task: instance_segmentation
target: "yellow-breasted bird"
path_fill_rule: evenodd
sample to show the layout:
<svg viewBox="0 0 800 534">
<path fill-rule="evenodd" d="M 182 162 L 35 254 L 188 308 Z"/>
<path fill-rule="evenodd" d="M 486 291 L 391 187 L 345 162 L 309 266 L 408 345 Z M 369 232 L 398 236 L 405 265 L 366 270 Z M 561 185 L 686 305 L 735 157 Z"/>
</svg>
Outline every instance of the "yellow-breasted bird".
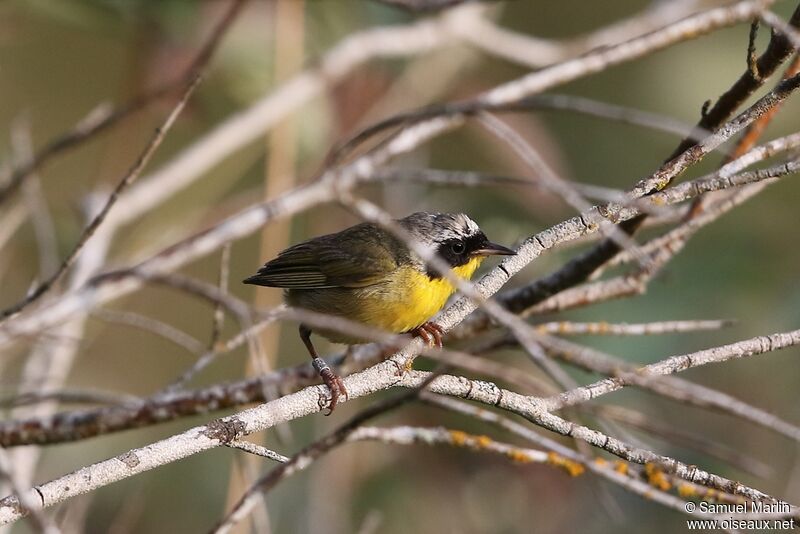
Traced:
<svg viewBox="0 0 800 534">
<path fill-rule="evenodd" d="M 430 320 L 444 305 L 455 289 L 449 281 L 410 250 L 403 241 L 379 226 L 369 223 L 362 223 L 335 233 L 314 238 L 287 248 L 243 283 L 283 288 L 285 301 L 291 306 L 340 317 L 393 333 L 411 333 L 420 337 L 427 343 L 441 346 L 442 329 Z M 453 273 L 464 279 L 470 278 L 487 255 L 515 255 L 513 250 L 490 242 L 475 222 L 464 214 L 418 212 L 396 221 L 414 240 L 436 252 L 450 266 Z M 347 393 L 343 382 L 318 355 L 310 339 L 311 328 L 301 323 L 299 333 L 312 358 L 312 363 L 331 392 L 329 409 L 332 413 L 340 395 Z M 328 330 L 314 331 L 334 342 L 356 344 L 368 341 Z"/>
</svg>

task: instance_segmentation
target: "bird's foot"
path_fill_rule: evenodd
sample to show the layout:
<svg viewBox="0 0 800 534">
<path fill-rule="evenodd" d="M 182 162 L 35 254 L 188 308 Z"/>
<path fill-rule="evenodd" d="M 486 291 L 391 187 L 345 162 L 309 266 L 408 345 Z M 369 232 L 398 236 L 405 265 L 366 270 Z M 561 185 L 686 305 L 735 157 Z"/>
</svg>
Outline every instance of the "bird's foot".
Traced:
<svg viewBox="0 0 800 534">
<path fill-rule="evenodd" d="M 325 416 L 332 414 L 341 396 L 348 398 L 348 394 L 342 378 L 332 371 L 330 367 L 321 358 L 317 357 L 312 360 L 313 365 L 320 375 L 324 383 L 328 388 L 330 392 L 330 400 L 326 402 L 325 400 L 320 400 L 320 407 L 323 408 L 327 407 L 328 411 Z"/>
<path fill-rule="evenodd" d="M 442 340 L 444 333 L 443 329 L 437 324 L 433 322 L 427 322 L 410 331 L 413 335 L 421 338 L 427 345 L 435 347 L 442 348 L 443 346 Z"/>
</svg>

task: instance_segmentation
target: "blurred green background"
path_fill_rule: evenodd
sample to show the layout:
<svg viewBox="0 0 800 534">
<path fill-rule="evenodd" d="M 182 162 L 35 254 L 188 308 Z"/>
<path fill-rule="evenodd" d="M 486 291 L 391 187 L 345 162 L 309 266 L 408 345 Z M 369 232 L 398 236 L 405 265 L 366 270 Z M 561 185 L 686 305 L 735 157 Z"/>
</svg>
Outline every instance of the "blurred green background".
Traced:
<svg viewBox="0 0 800 534">
<path fill-rule="evenodd" d="M 287 480 L 266 498 L 273 532 L 355 532 L 367 521 L 379 522 L 378 532 L 641 532 L 671 532 L 683 527 L 684 517 L 587 476 L 573 479 L 547 466 L 519 466 L 497 457 L 447 448 L 399 447 L 367 443 L 343 446 L 306 472 Z M 81 0 L 5 0 L 0 11 L 0 161 L 12 158 L 12 125 L 28 124 L 35 148 L 68 129 L 101 102 L 121 103 L 175 77 L 189 62 L 227 6 L 223 1 Z M 355 129 L 393 113 L 473 95 L 529 71 L 460 43 L 421 56 L 372 61 L 358 68 L 279 127 L 278 134 L 248 147 L 214 168 L 190 188 L 120 232 L 112 246 L 109 267 L 129 264 L 262 198 L 272 176 L 291 175 L 297 184 L 311 179 L 331 147 Z M 797 179 L 789 177 L 699 233 L 642 296 L 565 314 L 558 318 L 628 322 L 717 318 L 738 319 L 737 325 L 719 332 L 631 338 L 584 337 L 578 340 L 637 362 L 652 362 L 673 354 L 797 327 L 800 317 Z M 351 33 L 375 26 L 410 23 L 414 15 L 367 1 L 289 0 L 280 4 L 255 0 L 235 22 L 212 62 L 209 74 L 144 174 L 153 171 L 216 124 L 268 92 Z M 55 516 L 87 532 L 205 532 L 228 508 L 229 481 L 236 450 L 214 450 L 116 484 L 56 507 Z M 716 98 L 743 72 L 749 27 L 745 23 L 560 87 L 556 91 L 638 108 L 695 123 L 704 100 Z M 507 117 L 566 179 L 623 189 L 654 170 L 679 142 L 673 135 L 563 112 L 541 112 Z M 624 391 L 602 400 L 631 406 L 667 424 L 702 435 L 769 464 L 775 471 L 764 479 L 655 437 L 638 434 L 646 446 L 797 502 L 800 498 L 798 446 L 784 438 L 723 416 L 667 402 L 640 391 Z M 108 191 L 129 167 L 172 105 L 169 99 L 152 105 L 112 130 L 50 162 L 39 174 L 46 201 L 53 214 L 60 257 L 71 249 L 83 225 L 82 205 L 91 191 Z M 496 242 L 511 244 L 569 217 L 573 211 L 556 197 L 528 188 L 457 189 L 395 183 L 368 189 L 367 194 L 399 217 L 419 209 L 468 212 Z M 68 384 L 146 395 L 160 389 L 192 363 L 192 356 L 145 332 L 91 319 Z M 691 371 L 686 377 L 713 386 L 795 422 L 799 421 L 797 348 Z M 587 2 L 522 0 L 498 4 L 498 23 L 521 33 L 556 39 L 573 37 L 636 13 L 649 3 L 626 0 L 587 6 Z M 474 123 L 442 137 L 402 158 L 397 164 L 529 176 L 529 169 Z M 207 416 L 45 449 L 35 480 L 40 482 L 207 421 Z M 109 306 L 152 316 L 207 341 L 214 310 L 203 303 L 164 288 L 150 287 Z M 0 306 L 19 300 L 40 275 L 33 225 L 25 222 L 0 252 Z M 368 398 L 342 406 L 332 418 L 308 417 L 264 438 L 269 446 L 288 455 L 376 399 Z M 267 258 L 261 235 L 254 235 L 232 244 L 231 292 L 266 305 L 278 292 L 238 284 Z M 514 438 L 429 407 L 409 406 L 380 420 L 379 424 L 444 425 L 515 442 Z M 338 207 L 322 206 L 292 219 L 289 233 L 271 245 L 340 229 L 356 220 Z M 270 334 L 272 363 L 282 368 L 305 360 L 294 324 Z M 198 385 L 240 378 L 245 372 L 246 353 L 242 349 L 220 359 L 193 382 Z M 18 344 L 0 363 L 3 392 L 13 392 L 30 345 Z M 524 270 L 512 283 L 518 286 L 559 266 L 576 252 L 572 249 L 547 255 Z M 768 139 L 797 130 L 800 107 L 795 95 L 767 131 Z M 217 253 L 185 268 L 184 273 L 215 283 L 220 257 Z M 530 373 L 538 373 L 520 352 L 505 351 L 492 356 Z M 690 176 L 713 169 L 721 157 L 713 156 Z M 795 7 L 791 2 L 777 2 L 775 10 L 784 17 Z M 254 461 L 256 473 L 271 468 L 266 462 Z M 235 334 L 235 322 L 228 321 L 224 336 Z M 769 33 L 763 28 L 757 43 L 763 48 Z M 30 531 L 23 521 L 13 532 Z"/>
</svg>

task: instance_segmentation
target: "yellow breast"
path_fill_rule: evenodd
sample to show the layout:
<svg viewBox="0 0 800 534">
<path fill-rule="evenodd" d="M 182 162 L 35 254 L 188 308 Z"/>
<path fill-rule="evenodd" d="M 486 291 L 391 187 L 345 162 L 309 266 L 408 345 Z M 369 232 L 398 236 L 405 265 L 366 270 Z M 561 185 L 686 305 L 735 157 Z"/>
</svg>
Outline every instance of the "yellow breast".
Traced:
<svg viewBox="0 0 800 534">
<path fill-rule="evenodd" d="M 400 333 L 409 331 L 424 323 L 438 313 L 456 289 L 446 278 L 431 279 L 427 275 L 409 266 L 398 269 L 389 281 L 379 287 L 363 289 L 359 299 L 361 304 L 359 321 L 393 333 Z M 483 257 L 475 257 L 468 264 L 452 269 L 453 273 L 464 279 L 470 279 L 482 261 Z"/>
</svg>

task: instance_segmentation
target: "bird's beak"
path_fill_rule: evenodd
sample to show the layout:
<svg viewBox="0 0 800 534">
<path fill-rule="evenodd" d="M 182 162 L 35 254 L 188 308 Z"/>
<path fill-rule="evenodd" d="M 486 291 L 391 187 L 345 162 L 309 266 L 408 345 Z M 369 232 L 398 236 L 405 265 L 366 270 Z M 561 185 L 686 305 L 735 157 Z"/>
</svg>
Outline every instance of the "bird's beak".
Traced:
<svg viewBox="0 0 800 534">
<path fill-rule="evenodd" d="M 474 256 L 507 255 L 515 255 L 516 252 L 504 246 L 494 243 L 488 242 L 481 248 L 472 252 L 473 257 Z"/>
</svg>

